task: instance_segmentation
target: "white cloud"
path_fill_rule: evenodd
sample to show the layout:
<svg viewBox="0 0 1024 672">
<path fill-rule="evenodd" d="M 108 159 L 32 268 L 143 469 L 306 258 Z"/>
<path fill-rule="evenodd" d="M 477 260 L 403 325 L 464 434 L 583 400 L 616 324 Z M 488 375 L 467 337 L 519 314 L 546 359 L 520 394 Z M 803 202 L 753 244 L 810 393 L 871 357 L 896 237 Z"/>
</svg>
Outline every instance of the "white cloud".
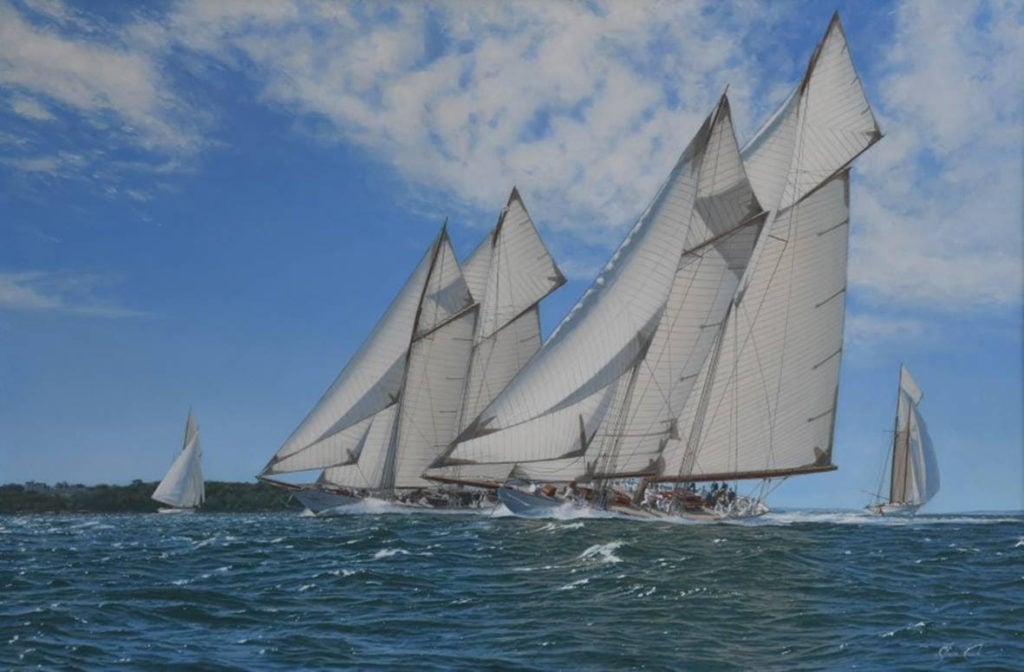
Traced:
<svg viewBox="0 0 1024 672">
<path fill-rule="evenodd" d="M 405 178 L 412 196 L 449 211 L 493 212 L 516 183 L 544 229 L 564 250 L 582 246 L 588 251 L 567 265 L 594 266 L 591 256 L 612 247 L 646 204 L 726 83 L 741 130 L 793 85 L 778 66 L 785 61 L 774 47 L 758 54 L 750 45 L 775 45 L 794 14 L 778 5 L 725 5 L 701 0 L 673 3 L 349 3 L 284 1 L 179 2 L 162 14 L 137 12 L 120 25 L 109 24 L 55 0 L 34 0 L 23 10 L 0 2 L 0 82 L 15 91 L 11 107 L 21 118 L 40 122 L 75 114 L 103 138 L 142 150 L 137 158 L 112 160 L 101 147 L 40 148 L 9 143 L 6 165 L 35 174 L 108 176 L 120 171 L 172 172 L 186 170 L 210 140 L 211 116 L 225 111 L 200 108 L 168 73 L 184 61 L 191 77 L 217 77 L 219 72 L 241 73 L 255 87 L 259 102 L 293 114 L 296 130 L 314 128 L 305 141 L 354 143 Z M 850 275 L 854 288 L 879 303 L 959 310 L 963 307 L 1020 305 L 1024 87 L 1018 64 L 1024 60 L 1021 4 L 1007 0 L 956 2 L 910 1 L 896 5 L 894 35 L 883 43 L 866 44 L 858 33 L 851 44 L 887 137 L 859 161 L 854 186 Z M 137 199 L 150 188 L 117 184 L 118 193 Z M 819 32 L 806 34 L 803 62 Z"/>
<path fill-rule="evenodd" d="M 81 155 L 68 152 L 61 152 L 56 154 L 0 159 L 0 163 L 10 165 L 24 172 L 42 174 L 54 177 L 64 176 L 80 168 L 86 164 L 86 159 Z"/>
<path fill-rule="evenodd" d="M 552 228 L 592 240 L 607 241 L 611 232 L 627 225 L 641 210 L 727 81 L 749 96 L 752 69 L 734 36 L 751 26 L 719 21 L 700 12 L 702 3 L 650 6 L 603 2 L 593 7 L 569 3 L 386 5 L 184 3 L 168 20 L 173 36 L 188 47 L 247 70 L 261 88 L 262 100 L 297 115 L 326 119 L 341 140 L 365 147 L 373 156 L 393 166 L 413 184 L 437 190 L 465 206 L 490 212 L 515 182 Z"/>
<path fill-rule="evenodd" d="M 23 138 L 25 143 L 17 157 L 8 156 L 8 164 L 30 172 L 48 172 L 39 168 L 53 162 L 54 148 L 89 159 L 78 173 L 86 176 L 103 152 L 119 145 L 159 156 L 193 156 L 202 146 L 201 128 L 209 116 L 184 102 L 166 78 L 158 55 L 147 50 L 140 43 L 125 41 L 131 32 L 82 15 L 53 0 L 31 2 L 24 11 L 0 0 L 0 85 L 13 93 L 9 103 L 12 112 L 29 121 L 68 120 L 78 132 L 55 135 L 48 129 Z"/>
<path fill-rule="evenodd" d="M 146 316 L 146 313 L 123 308 L 97 298 L 95 294 L 98 288 L 111 282 L 111 278 L 95 274 L 51 273 L 32 271 L 16 273 L 0 273 L 0 310 L 52 312 L 111 318 Z"/>
<path fill-rule="evenodd" d="M 851 281 L 875 299 L 890 304 L 918 306 L 940 311 L 960 311 L 966 308 L 1021 305 L 1024 234 L 1024 152 L 1024 81 L 1018 64 L 1024 61 L 1024 31 L 1020 30 L 1023 8 L 1017 3 L 994 2 L 902 3 L 896 18 L 897 32 L 881 63 L 880 100 L 875 102 L 888 137 L 860 161 L 865 185 L 855 193 L 850 271 Z"/>
<path fill-rule="evenodd" d="M 14 96 L 9 102 L 11 108 L 16 114 L 29 119 L 40 121 L 49 121 L 55 119 L 53 115 L 47 108 L 34 98 L 23 96 Z"/>
<path fill-rule="evenodd" d="M 845 324 L 845 336 L 848 343 L 852 346 L 868 347 L 881 343 L 901 340 L 906 341 L 913 340 L 925 332 L 928 327 L 926 322 L 915 318 L 891 317 L 880 315 L 851 312 L 847 317 Z"/>
</svg>

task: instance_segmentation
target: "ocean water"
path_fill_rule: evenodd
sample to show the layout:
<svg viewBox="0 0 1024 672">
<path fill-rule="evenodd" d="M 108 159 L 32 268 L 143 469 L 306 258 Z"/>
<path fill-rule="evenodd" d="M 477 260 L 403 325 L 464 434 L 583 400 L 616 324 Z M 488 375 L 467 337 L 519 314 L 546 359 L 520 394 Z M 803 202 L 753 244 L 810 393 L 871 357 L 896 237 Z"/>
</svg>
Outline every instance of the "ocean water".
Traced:
<svg viewBox="0 0 1024 672">
<path fill-rule="evenodd" d="M 165 516 L 135 515 L 0 516 L 0 669 L 407 670 L 821 670 L 1024 669 L 1024 517 L 1011 515 L 921 516 L 912 520 L 868 518 L 854 513 L 782 512 L 743 524 L 666 524 L 607 519 L 522 520 L 507 517 L 457 514 L 400 515 L 387 513 L 319 519 L 290 514 Z"/>
</svg>

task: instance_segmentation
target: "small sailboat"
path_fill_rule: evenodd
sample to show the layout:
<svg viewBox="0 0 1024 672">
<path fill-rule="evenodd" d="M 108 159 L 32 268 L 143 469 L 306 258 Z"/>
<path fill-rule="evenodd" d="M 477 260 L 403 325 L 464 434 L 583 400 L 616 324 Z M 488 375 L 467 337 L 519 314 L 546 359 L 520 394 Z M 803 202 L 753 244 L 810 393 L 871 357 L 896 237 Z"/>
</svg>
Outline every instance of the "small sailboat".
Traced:
<svg viewBox="0 0 1024 672">
<path fill-rule="evenodd" d="M 201 467 L 201 450 L 198 430 L 190 408 L 187 420 L 183 447 L 166 474 L 151 497 L 155 500 L 168 506 L 157 509 L 159 513 L 192 513 L 205 501 L 205 487 Z"/>
<path fill-rule="evenodd" d="M 912 515 L 938 492 L 940 483 L 938 467 L 933 445 L 925 423 L 918 409 L 924 395 L 906 367 L 901 365 L 894 434 L 891 449 L 890 487 L 888 497 L 879 496 L 879 501 L 866 507 L 867 511 L 875 515 L 906 516 Z"/>
</svg>

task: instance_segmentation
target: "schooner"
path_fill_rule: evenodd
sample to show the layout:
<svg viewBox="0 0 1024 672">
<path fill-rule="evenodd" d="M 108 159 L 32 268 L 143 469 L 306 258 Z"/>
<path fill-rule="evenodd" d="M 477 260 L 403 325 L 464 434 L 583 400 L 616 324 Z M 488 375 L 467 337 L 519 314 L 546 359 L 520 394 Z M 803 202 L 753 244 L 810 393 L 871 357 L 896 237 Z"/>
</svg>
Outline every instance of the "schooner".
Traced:
<svg viewBox="0 0 1024 672">
<path fill-rule="evenodd" d="M 901 365 L 897 401 L 897 408 L 891 450 L 890 484 L 888 497 L 866 507 L 868 512 L 879 515 L 901 516 L 912 515 L 938 492 L 940 484 L 939 470 L 932 442 L 923 418 L 918 409 L 923 393 L 905 366 Z"/>
<path fill-rule="evenodd" d="M 837 14 L 812 56 L 802 81 L 741 152 L 737 148 L 725 96 L 686 150 L 652 203 L 592 285 L 536 355 L 501 394 L 469 425 L 426 475 L 444 481 L 469 468 L 498 480 L 507 474 L 544 487 L 540 494 L 505 488 L 509 505 L 525 513 L 551 507 L 556 484 L 571 493 L 601 493 L 601 503 L 616 502 L 625 509 L 636 509 L 636 502 L 652 500 L 644 488 L 655 488 L 655 508 L 684 515 L 752 516 L 767 510 L 755 497 L 703 502 L 693 492 L 695 483 L 772 479 L 833 470 L 832 451 L 843 329 L 849 218 L 848 168 L 854 159 L 882 137 L 850 57 Z M 630 503 L 619 493 L 607 494 L 610 481 L 641 478 Z"/>
<path fill-rule="evenodd" d="M 517 190 L 513 190 L 491 233 L 460 267 L 444 227 L 380 321 L 325 394 L 267 464 L 259 478 L 294 489 L 296 497 L 314 512 L 352 504 L 368 496 L 423 505 L 464 504 L 480 495 L 439 493 L 437 483 L 422 478 L 421 473 L 454 439 L 468 420 L 489 403 L 540 346 L 539 302 L 566 281 L 539 236 Z M 275 479 L 276 475 L 320 469 L 316 483 L 297 487 Z"/>
</svg>

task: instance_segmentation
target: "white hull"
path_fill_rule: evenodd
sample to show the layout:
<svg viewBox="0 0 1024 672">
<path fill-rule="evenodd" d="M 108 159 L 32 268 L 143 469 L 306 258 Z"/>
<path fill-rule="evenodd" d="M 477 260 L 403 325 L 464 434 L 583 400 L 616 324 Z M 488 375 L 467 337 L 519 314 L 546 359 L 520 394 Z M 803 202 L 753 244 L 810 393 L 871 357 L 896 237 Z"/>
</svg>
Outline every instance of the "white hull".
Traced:
<svg viewBox="0 0 1024 672">
<path fill-rule="evenodd" d="M 194 508 L 185 508 L 165 507 L 161 507 L 157 509 L 157 513 L 162 514 L 194 514 L 197 510 Z"/>
<path fill-rule="evenodd" d="M 878 504 L 865 507 L 865 510 L 872 515 L 896 517 L 907 517 L 915 515 L 920 506 L 917 504 Z"/>
</svg>

